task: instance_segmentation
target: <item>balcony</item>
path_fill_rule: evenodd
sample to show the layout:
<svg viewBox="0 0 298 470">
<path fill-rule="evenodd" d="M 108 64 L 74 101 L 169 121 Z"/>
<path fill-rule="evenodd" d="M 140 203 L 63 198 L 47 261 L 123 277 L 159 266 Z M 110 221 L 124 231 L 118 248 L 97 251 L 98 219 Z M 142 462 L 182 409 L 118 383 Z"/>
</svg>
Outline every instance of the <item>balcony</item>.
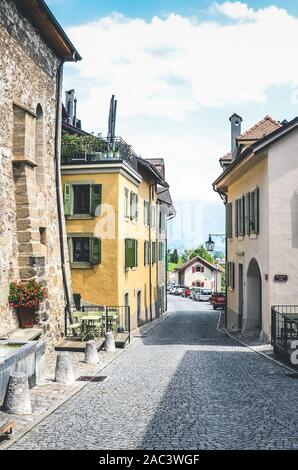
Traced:
<svg viewBox="0 0 298 470">
<path fill-rule="evenodd" d="M 87 136 L 77 136 L 67 135 L 62 137 L 62 146 L 61 155 L 62 165 L 74 165 L 97 164 L 102 164 L 110 162 L 124 162 L 137 171 L 137 156 L 130 146 L 120 137 L 116 137 L 112 144 L 106 139 L 100 137 L 96 137 L 91 135 Z"/>
</svg>

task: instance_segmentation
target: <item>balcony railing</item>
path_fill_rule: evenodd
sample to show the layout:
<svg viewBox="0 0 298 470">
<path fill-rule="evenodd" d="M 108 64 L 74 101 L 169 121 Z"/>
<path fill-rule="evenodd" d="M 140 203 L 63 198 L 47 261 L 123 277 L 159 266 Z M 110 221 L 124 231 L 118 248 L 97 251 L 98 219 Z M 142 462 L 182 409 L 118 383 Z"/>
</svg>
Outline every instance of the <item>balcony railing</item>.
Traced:
<svg viewBox="0 0 298 470">
<path fill-rule="evenodd" d="M 123 161 L 136 170 L 137 170 L 137 156 L 130 146 L 120 137 L 114 139 L 113 146 L 106 139 L 98 138 L 98 145 L 93 146 L 92 150 L 83 148 L 79 149 L 70 143 L 62 143 L 62 165 L 71 165 L 98 164 L 110 161 Z"/>
</svg>

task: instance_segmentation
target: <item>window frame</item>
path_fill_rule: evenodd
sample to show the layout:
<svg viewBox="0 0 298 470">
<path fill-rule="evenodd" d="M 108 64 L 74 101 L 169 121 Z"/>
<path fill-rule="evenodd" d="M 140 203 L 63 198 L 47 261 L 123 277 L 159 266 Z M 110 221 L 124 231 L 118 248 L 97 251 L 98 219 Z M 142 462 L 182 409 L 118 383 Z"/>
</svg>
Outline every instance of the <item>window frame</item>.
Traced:
<svg viewBox="0 0 298 470">
<path fill-rule="evenodd" d="M 68 233 L 67 235 L 70 264 L 71 268 L 92 268 L 96 265 L 102 264 L 102 239 L 93 235 L 95 234 L 85 233 Z M 74 260 L 74 240 L 78 239 L 86 239 L 89 241 L 88 248 L 88 260 L 80 261 Z"/>
</svg>

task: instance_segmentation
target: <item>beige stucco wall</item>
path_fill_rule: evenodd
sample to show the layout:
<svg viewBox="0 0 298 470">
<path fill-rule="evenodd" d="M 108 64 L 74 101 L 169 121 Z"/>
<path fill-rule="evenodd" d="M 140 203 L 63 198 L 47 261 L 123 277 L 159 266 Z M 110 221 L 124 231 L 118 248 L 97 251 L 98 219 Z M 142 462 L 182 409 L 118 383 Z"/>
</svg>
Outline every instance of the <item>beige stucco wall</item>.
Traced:
<svg viewBox="0 0 298 470">
<path fill-rule="evenodd" d="M 271 146 L 269 153 L 268 165 L 269 185 L 269 228 L 268 232 L 269 240 L 269 280 L 270 302 L 271 305 L 283 304 L 298 305 L 298 210 L 298 131 L 295 130 Z M 273 280 L 276 274 L 284 274 L 288 275 L 288 281 L 279 283 Z"/>
<path fill-rule="evenodd" d="M 267 167 L 268 163 L 267 158 L 263 158 L 260 162 L 229 186 L 228 195 L 228 202 L 233 202 L 233 238 L 228 240 L 228 261 L 235 262 L 235 286 L 234 290 L 228 289 L 228 328 L 234 330 L 238 330 L 238 306 L 239 298 L 238 265 L 243 264 L 244 283 L 243 300 L 243 331 L 250 329 L 249 319 L 247 314 L 248 296 L 247 281 L 246 277 L 249 264 L 253 258 L 257 260 L 261 272 L 262 282 L 262 291 L 263 331 L 269 335 L 270 313 L 270 309 L 268 297 L 268 281 L 265 280 L 265 274 L 268 274 L 269 267 L 268 242 L 268 186 Z M 258 235 L 246 235 L 243 237 L 235 237 L 235 229 L 234 222 L 235 218 L 234 207 L 235 200 L 255 189 L 256 185 L 259 189 L 260 230 Z"/>
</svg>

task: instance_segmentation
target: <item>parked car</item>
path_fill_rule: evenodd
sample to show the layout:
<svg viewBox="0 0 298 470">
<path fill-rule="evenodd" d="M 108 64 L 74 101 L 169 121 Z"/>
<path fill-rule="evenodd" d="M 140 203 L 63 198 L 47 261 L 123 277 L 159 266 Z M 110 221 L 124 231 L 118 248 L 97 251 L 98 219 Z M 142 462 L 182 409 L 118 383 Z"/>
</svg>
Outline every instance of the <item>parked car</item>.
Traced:
<svg viewBox="0 0 298 470">
<path fill-rule="evenodd" d="M 176 286 L 172 286 L 169 292 L 170 294 L 175 295 L 176 295 Z"/>
<path fill-rule="evenodd" d="M 176 295 L 181 295 L 183 294 L 184 288 L 183 286 L 177 286 L 176 291 Z"/>
<path fill-rule="evenodd" d="M 212 295 L 212 293 L 211 289 L 205 289 L 203 288 L 200 290 L 199 299 L 197 300 L 202 301 L 209 301 Z"/>
<path fill-rule="evenodd" d="M 213 297 L 212 305 L 214 310 L 221 309 L 225 308 L 226 304 L 226 295 L 223 293 L 216 293 Z"/>
<path fill-rule="evenodd" d="M 199 296 L 200 297 L 201 288 L 197 287 L 195 289 L 194 287 L 193 296 L 193 300 L 199 301 L 200 300 Z"/>
<path fill-rule="evenodd" d="M 184 297 L 190 297 L 191 291 L 189 287 L 185 287 L 182 295 Z"/>
</svg>

